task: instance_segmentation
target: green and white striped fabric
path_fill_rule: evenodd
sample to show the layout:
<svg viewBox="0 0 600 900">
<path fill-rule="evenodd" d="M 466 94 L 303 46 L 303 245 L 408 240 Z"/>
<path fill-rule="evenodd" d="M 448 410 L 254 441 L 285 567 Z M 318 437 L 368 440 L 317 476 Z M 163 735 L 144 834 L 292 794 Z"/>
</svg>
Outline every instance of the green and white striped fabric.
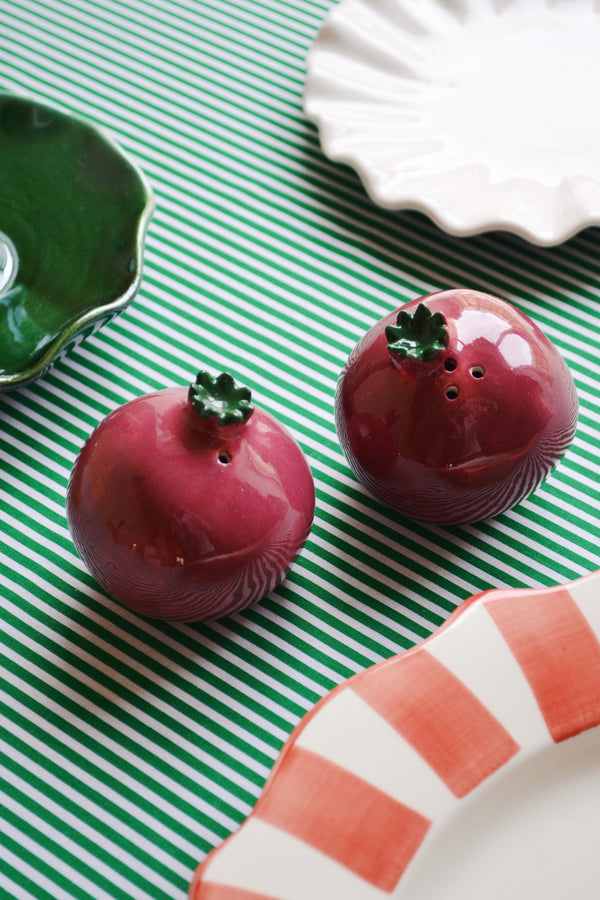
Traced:
<svg viewBox="0 0 600 900">
<path fill-rule="evenodd" d="M 371 204 L 353 171 L 326 161 L 300 107 L 306 52 L 330 3 L 316 0 L 0 0 L 0 86 L 88 118 L 104 127 L 142 167 L 155 191 L 156 207 L 147 238 L 143 287 L 126 313 L 85 340 L 38 382 L 0 397 L 0 897 L 18 900 L 183 900 L 195 865 L 248 815 L 287 735 L 316 700 L 348 676 L 425 638 L 470 594 L 498 586 L 539 586 L 565 582 L 600 566 L 600 434 L 599 231 L 590 228 L 560 247 L 543 250 L 501 233 L 460 240 L 446 235 L 419 213 L 387 213 Z M 146 391 L 191 381 L 199 367 L 229 371 L 294 432 L 310 461 L 317 487 L 317 513 L 308 544 L 283 585 L 255 608 L 211 625 L 173 625 L 143 620 L 105 597 L 81 564 L 70 540 L 63 508 L 67 479 L 77 452 L 97 422 L 116 406 Z M 461 284 L 501 295 L 532 315 L 565 355 L 576 380 L 581 406 L 577 436 L 563 463 L 534 496 L 494 521 L 461 529 L 425 528 L 407 523 L 378 504 L 357 485 L 340 451 L 333 424 L 333 396 L 339 372 L 355 342 L 381 315 L 416 295 Z"/>
</svg>

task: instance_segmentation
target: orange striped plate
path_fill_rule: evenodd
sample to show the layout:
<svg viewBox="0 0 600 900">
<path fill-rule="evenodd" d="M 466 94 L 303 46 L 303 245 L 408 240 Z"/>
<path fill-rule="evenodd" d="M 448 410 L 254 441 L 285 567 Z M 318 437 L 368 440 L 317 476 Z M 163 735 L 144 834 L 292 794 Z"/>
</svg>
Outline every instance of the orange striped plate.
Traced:
<svg viewBox="0 0 600 900">
<path fill-rule="evenodd" d="M 421 645 L 358 674 L 326 696 L 300 723 L 283 749 L 255 810 L 238 832 L 210 854 L 197 871 L 189 892 L 192 900 L 372 900 L 390 896 L 415 900 L 464 900 L 468 897 L 559 900 L 567 896 L 596 897 L 598 869 L 596 838 L 600 827 L 600 578 L 600 571 L 561 587 L 533 590 L 493 590 L 467 600 L 438 632 Z"/>
</svg>

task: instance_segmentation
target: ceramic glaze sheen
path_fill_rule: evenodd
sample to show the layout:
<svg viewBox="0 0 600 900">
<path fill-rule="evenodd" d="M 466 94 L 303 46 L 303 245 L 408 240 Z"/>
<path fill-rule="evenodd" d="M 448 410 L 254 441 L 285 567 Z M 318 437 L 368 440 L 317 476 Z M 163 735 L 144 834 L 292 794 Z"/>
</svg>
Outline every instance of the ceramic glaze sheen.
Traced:
<svg viewBox="0 0 600 900">
<path fill-rule="evenodd" d="M 146 229 L 154 207 L 152 191 L 138 167 L 127 159 L 119 147 L 90 123 L 25 98 L 3 93 L 0 97 L 0 391 L 19 387 L 40 376 L 68 347 L 122 311 L 134 297 L 141 281 L 143 250 Z"/>
<path fill-rule="evenodd" d="M 379 321 L 356 346 L 339 381 L 336 399 L 336 422 L 341 445 L 356 476 L 376 498 L 418 522 L 457 524 L 483 520 L 510 508 L 536 488 L 561 457 L 572 440 L 577 423 L 578 403 L 573 379 L 560 353 L 528 317 L 501 299 L 475 291 L 457 289 L 413 300 L 401 309 L 412 314 L 422 301 L 432 313 L 442 313 L 447 324 L 447 345 L 430 362 L 399 358 L 389 351 L 385 329 L 396 322 L 399 310 Z"/>
<path fill-rule="evenodd" d="M 305 541 L 312 522 L 315 500 L 313 479 L 300 447 L 286 429 L 259 406 L 245 423 L 221 426 L 198 416 L 188 401 L 186 388 L 171 388 L 133 400 L 109 415 L 88 439 L 74 466 L 67 495 L 67 513 L 73 540 L 84 562 L 106 591 L 125 605 L 147 616 L 189 621 L 214 618 L 240 609 L 262 598 L 278 584 Z"/>
</svg>

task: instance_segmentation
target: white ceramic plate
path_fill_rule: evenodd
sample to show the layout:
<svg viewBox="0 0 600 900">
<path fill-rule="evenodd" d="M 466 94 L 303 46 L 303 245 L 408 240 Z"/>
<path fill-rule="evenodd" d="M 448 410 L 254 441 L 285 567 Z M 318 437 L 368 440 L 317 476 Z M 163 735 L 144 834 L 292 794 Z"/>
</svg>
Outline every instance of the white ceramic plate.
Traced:
<svg viewBox="0 0 600 900">
<path fill-rule="evenodd" d="M 600 86 L 600 5 L 592 0 L 342 0 L 328 13 L 308 56 L 304 100 L 305 114 L 318 125 L 323 150 L 328 157 L 355 167 L 373 201 L 389 209 L 420 209 L 449 232 L 462 236 L 497 229 L 513 232 L 538 245 L 558 244 L 587 225 L 600 224 L 600 122 L 596 100 Z"/>
<path fill-rule="evenodd" d="M 329 694 L 301 722 L 285 746 L 251 816 L 233 836 L 212 852 L 199 868 L 190 890 L 190 900 L 419 900 L 597 900 L 600 879 L 600 571 L 561 588 L 489 591 L 464 603 L 445 626 L 417 648 L 361 672 Z"/>
</svg>

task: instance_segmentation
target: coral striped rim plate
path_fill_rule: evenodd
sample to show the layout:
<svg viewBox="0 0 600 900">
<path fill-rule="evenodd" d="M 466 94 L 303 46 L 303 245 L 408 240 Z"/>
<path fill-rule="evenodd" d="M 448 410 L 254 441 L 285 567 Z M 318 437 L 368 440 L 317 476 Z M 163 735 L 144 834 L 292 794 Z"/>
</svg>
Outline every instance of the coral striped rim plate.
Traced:
<svg viewBox="0 0 600 900">
<path fill-rule="evenodd" d="M 285 745 L 254 811 L 241 828 L 208 856 L 198 869 L 190 889 L 190 900 L 374 900 L 388 896 L 418 900 L 464 900 L 468 897 L 561 900 L 565 897 L 595 898 L 600 870 L 597 852 L 600 811 L 600 571 L 564 586 L 547 589 L 491 590 L 465 602 L 442 629 L 418 647 L 368 669 L 336 688 L 305 717 Z"/>
<path fill-rule="evenodd" d="M 600 163 L 597 153 L 600 125 L 590 114 L 587 98 L 600 81 L 600 58 L 596 52 L 600 35 L 600 9 L 590 0 L 451 0 L 442 4 L 436 0 L 342 0 L 328 14 L 309 54 L 304 97 L 305 112 L 318 126 L 325 155 L 350 165 L 358 171 L 373 201 L 390 209 L 420 209 L 451 234 L 466 235 L 494 229 L 511 231 L 538 245 L 558 244 L 587 225 L 600 223 Z"/>
</svg>

